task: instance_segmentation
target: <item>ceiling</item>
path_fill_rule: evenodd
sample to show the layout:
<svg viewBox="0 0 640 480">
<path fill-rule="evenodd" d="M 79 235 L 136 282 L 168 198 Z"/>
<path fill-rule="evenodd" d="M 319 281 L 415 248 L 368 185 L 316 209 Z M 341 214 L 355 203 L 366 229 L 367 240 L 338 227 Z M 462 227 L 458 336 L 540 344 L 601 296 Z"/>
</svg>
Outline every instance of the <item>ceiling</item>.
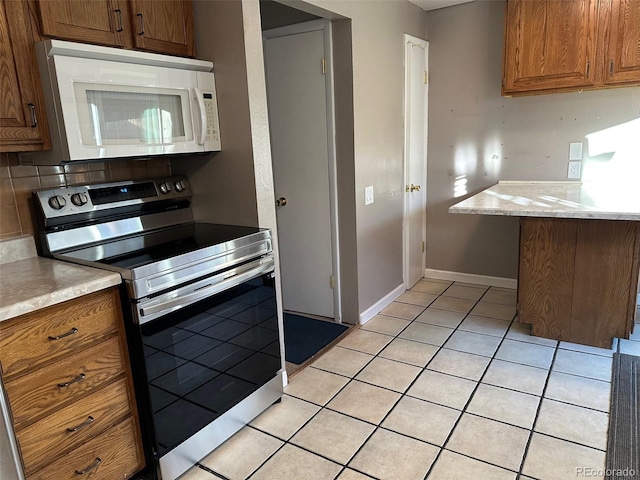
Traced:
<svg viewBox="0 0 640 480">
<path fill-rule="evenodd" d="M 408 0 L 412 3 L 418 6 L 427 11 L 450 6 L 469 2 L 474 0 Z"/>
</svg>

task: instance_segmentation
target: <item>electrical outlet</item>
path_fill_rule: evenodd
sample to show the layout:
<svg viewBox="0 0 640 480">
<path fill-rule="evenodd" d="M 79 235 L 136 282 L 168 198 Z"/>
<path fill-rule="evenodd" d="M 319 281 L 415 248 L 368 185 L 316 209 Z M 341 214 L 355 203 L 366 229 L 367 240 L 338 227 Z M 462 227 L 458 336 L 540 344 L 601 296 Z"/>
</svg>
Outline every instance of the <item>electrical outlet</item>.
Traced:
<svg viewBox="0 0 640 480">
<path fill-rule="evenodd" d="M 374 197 L 373 186 L 369 186 L 365 188 L 365 205 L 368 205 L 374 203 Z"/>
<path fill-rule="evenodd" d="M 569 161 L 568 164 L 568 178 L 573 179 L 579 179 L 581 174 L 581 162 L 579 161 Z"/>
</svg>

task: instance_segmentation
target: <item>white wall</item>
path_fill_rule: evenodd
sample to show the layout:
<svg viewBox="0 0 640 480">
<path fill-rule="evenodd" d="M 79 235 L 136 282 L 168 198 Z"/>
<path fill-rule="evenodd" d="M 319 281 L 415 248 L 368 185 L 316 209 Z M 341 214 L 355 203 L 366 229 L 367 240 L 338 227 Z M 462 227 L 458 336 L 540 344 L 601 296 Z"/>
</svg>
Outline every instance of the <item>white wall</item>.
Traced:
<svg viewBox="0 0 640 480">
<path fill-rule="evenodd" d="M 502 180 L 567 180 L 567 163 L 570 142 L 582 141 L 587 154 L 586 134 L 640 117 L 640 87 L 511 98 L 500 97 L 504 18 L 504 2 L 477 0 L 471 3 L 428 12 L 428 38 L 430 45 L 429 137 L 428 148 L 427 268 L 510 278 L 517 278 L 518 238 L 518 218 L 448 214 L 448 208 L 467 196 L 454 197 L 455 179 L 465 175 L 468 194 L 473 194 Z M 611 155 L 585 158 L 583 172 L 588 173 L 597 164 L 606 164 Z M 620 181 L 625 175 L 619 172 L 614 181 Z"/>
</svg>

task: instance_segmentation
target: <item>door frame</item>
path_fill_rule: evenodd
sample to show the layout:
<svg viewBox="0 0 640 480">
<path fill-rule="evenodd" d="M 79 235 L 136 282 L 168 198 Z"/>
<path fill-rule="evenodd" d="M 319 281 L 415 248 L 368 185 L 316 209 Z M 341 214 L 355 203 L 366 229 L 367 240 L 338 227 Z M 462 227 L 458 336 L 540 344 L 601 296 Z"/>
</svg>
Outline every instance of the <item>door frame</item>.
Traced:
<svg viewBox="0 0 640 480">
<path fill-rule="evenodd" d="M 424 187 L 420 192 L 425 211 L 422 217 L 422 236 L 424 248 L 422 254 L 422 261 L 421 270 L 424 274 L 426 267 L 426 218 L 427 196 L 427 154 L 428 120 L 428 63 L 429 43 L 425 40 L 408 34 L 404 34 L 404 123 L 403 179 L 405 187 L 410 184 L 409 171 L 409 157 L 408 153 L 410 150 L 409 139 L 410 115 L 409 106 L 411 103 L 410 75 L 411 71 L 409 48 L 410 45 L 417 45 L 425 49 L 425 104 L 425 128 L 423 133 L 424 151 Z M 409 239 L 408 231 L 409 227 L 408 216 L 409 218 L 407 194 L 403 195 L 403 280 L 406 290 L 411 286 L 408 285 Z"/>
<path fill-rule="evenodd" d="M 339 244 L 337 170 L 335 132 L 334 78 L 333 73 L 333 54 L 332 25 L 330 20 L 320 19 L 263 31 L 263 41 L 274 38 L 322 30 L 323 36 L 325 57 L 324 61 L 325 77 L 327 132 L 328 171 L 329 179 L 329 208 L 330 212 L 333 286 L 334 321 L 342 324 L 340 259 Z"/>
</svg>

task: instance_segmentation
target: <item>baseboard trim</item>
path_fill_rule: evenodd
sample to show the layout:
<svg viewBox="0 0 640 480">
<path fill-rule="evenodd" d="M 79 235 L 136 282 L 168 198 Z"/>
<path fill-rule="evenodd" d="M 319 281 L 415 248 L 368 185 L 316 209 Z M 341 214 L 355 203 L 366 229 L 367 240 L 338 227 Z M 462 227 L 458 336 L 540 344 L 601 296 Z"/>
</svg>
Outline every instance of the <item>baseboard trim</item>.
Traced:
<svg viewBox="0 0 640 480">
<path fill-rule="evenodd" d="M 424 273 L 425 278 L 453 281 L 492 286 L 513 289 L 517 289 L 517 280 L 508 278 L 473 274 L 464 273 L 431 269 L 427 268 Z"/>
<path fill-rule="evenodd" d="M 390 304 L 403 293 L 405 292 L 404 284 L 401 284 L 377 302 L 363 312 L 360 313 L 359 318 L 359 322 L 362 326 L 364 324 L 376 315 L 383 309 Z"/>
</svg>

